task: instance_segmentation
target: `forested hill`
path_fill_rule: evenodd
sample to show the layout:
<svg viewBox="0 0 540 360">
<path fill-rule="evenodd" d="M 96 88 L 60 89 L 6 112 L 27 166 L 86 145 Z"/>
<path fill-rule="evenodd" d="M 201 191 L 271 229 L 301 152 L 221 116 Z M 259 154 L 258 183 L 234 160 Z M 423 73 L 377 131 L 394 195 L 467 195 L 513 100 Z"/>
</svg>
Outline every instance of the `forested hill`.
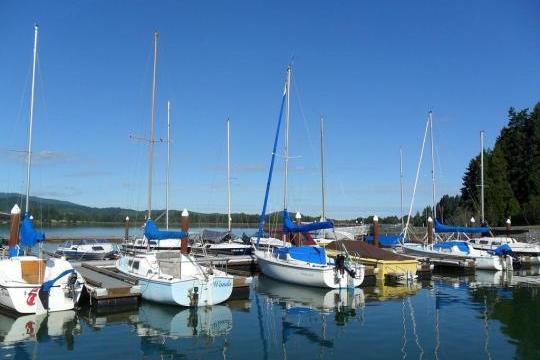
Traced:
<svg viewBox="0 0 540 360">
<path fill-rule="evenodd" d="M 490 225 L 503 225 L 506 218 L 510 217 L 513 224 L 518 225 L 540 224 L 540 101 L 532 110 L 526 109 L 520 111 L 510 108 L 508 112 L 508 125 L 501 130 L 493 148 L 484 150 L 485 215 L 486 219 Z M 479 220 L 480 214 L 480 153 L 475 158 L 471 159 L 463 177 L 461 193 L 456 196 L 445 195 L 438 204 L 439 213 L 449 221 L 465 223 L 473 216 Z"/>
<path fill-rule="evenodd" d="M 92 207 L 76 204 L 71 202 L 37 197 L 30 197 L 30 203 L 31 213 L 38 222 L 42 221 L 48 223 L 60 222 L 65 223 L 85 222 L 108 223 L 122 223 L 127 215 L 136 224 L 141 224 L 145 221 L 146 211 L 140 211 L 116 207 L 100 208 Z M 227 223 L 227 214 L 213 213 L 202 213 L 190 211 L 190 222 L 195 225 L 199 224 L 223 226 Z M 24 199 L 23 195 L 14 193 L 0 193 L 0 212 L 9 213 L 14 204 L 24 207 Z M 233 213 L 231 216 L 234 224 L 247 226 L 259 223 L 259 214 Z M 178 226 L 180 221 L 181 210 L 170 210 L 169 215 L 170 221 L 174 226 Z M 165 222 L 164 209 L 154 209 L 152 217 L 162 224 Z M 272 213 L 267 215 L 267 219 L 272 218 L 274 223 L 277 219 L 281 220 L 281 214 Z M 314 221 L 316 217 L 304 216 L 302 220 L 309 221 Z"/>
</svg>

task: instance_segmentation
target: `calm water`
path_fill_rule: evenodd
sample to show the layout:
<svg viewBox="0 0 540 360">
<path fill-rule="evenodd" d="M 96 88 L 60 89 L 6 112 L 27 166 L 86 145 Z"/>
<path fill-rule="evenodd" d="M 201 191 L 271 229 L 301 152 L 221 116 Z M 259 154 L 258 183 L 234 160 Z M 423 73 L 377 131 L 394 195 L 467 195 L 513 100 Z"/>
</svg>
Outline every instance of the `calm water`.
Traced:
<svg viewBox="0 0 540 360">
<path fill-rule="evenodd" d="M 195 358 L 267 359 L 282 358 L 305 359 L 359 358 L 370 359 L 477 359 L 540 358 L 540 288 L 530 283 L 540 282 L 540 275 L 526 276 L 479 272 L 476 276 L 458 277 L 438 275 L 431 281 L 411 287 L 382 287 L 358 289 L 354 292 L 327 291 L 284 284 L 263 277 L 254 280 L 249 299 L 231 301 L 222 305 L 194 310 L 170 307 L 143 302 L 138 309 L 127 309 L 114 312 L 98 312 L 89 309 L 51 314 L 48 318 L 24 317 L 16 319 L 3 315 L 0 320 L 1 358 L 128 359 L 137 358 L 160 359 Z"/>
</svg>

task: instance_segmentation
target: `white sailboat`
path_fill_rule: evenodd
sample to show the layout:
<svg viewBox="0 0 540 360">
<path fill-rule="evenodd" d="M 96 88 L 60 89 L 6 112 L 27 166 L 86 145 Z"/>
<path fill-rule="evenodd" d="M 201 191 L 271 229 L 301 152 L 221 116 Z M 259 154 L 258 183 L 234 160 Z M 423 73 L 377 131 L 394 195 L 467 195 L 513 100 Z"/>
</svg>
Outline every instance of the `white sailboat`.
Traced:
<svg viewBox="0 0 540 360">
<path fill-rule="evenodd" d="M 152 92 L 152 107 L 150 119 L 149 161 L 148 180 L 148 217 L 145 225 L 144 236 L 147 242 L 147 252 L 126 254 L 121 257 L 116 263 L 116 268 L 121 272 L 137 278 L 140 286 L 143 299 L 166 304 L 197 307 L 215 305 L 228 299 L 232 293 L 233 283 L 233 277 L 220 270 L 201 266 L 192 255 L 187 254 L 187 222 L 182 227 L 182 231 L 160 231 L 152 218 L 152 205 L 151 201 L 152 183 L 154 108 L 155 98 L 158 32 L 154 36 L 154 58 Z M 155 241 L 158 245 L 161 240 L 174 240 L 178 242 L 178 250 L 166 252 L 158 251 L 150 246 L 150 241 Z M 189 213 L 184 209 L 181 217 L 187 221 Z M 184 241 L 186 246 L 181 246 Z"/>
<path fill-rule="evenodd" d="M 540 264 L 540 245 L 531 243 L 520 242 L 509 236 L 483 236 L 476 238 L 467 238 L 468 243 L 474 248 L 479 250 L 496 251 L 504 245 L 508 247 L 506 251 L 511 252 L 511 256 L 517 260 L 518 264 L 520 263 L 532 265 L 536 265 Z M 484 132 L 481 130 L 480 135 L 481 153 L 480 157 L 481 183 L 480 187 L 481 191 L 481 223 L 485 225 L 484 198 Z M 506 220 L 507 226 L 511 226 L 511 221 L 509 218 Z"/>
<path fill-rule="evenodd" d="M 241 238 L 239 238 L 232 233 L 231 197 L 231 177 L 230 154 L 230 120 L 228 117 L 226 122 L 227 136 L 227 208 L 227 231 L 225 232 L 205 229 L 193 238 L 191 246 L 192 251 L 197 251 L 209 254 L 222 255 L 250 255 L 252 251 L 252 246 L 249 244 L 245 244 Z"/>
<path fill-rule="evenodd" d="M 53 258 L 45 260 L 39 257 L 24 255 L 26 249 L 46 239 L 44 234 L 35 230 L 33 224 L 33 218 L 30 214 L 29 202 L 31 178 L 32 138 L 34 107 L 35 79 L 37 57 L 38 25 L 34 26 L 34 36 L 33 63 L 27 157 L 27 171 L 25 213 L 19 230 L 20 209 L 16 204 L 11 211 L 12 221 L 12 232 L 10 236 L 9 258 L 0 260 L 0 305 L 11 310 L 24 314 L 41 313 L 73 309 L 78 301 L 85 281 L 66 260 Z"/>
<path fill-rule="evenodd" d="M 416 257 L 432 259 L 441 262 L 447 260 L 451 263 L 458 266 L 467 266 L 470 261 L 474 261 L 476 269 L 491 270 L 504 270 L 508 265 L 504 258 L 499 256 L 490 254 L 485 251 L 474 249 L 471 245 L 464 241 L 437 241 L 431 244 L 427 243 L 429 237 L 425 237 L 426 243 L 418 244 L 420 243 L 404 242 L 401 247 L 405 253 Z M 416 188 L 428 130 L 430 131 L 431 148 L 432 200 L 432 211 L 434 219 L 430 217 L 428 220 L 434 227 L 433 239 L 438 239 L 437 234 L 446 232 L 450 233 L 467 231 L 468 232 L 482 232 L 484 228 L 465 228 L 440 224 L 437 219 L 436 205 L 435 200 L 435 179 L 434 156 L 433 125 L 432 112 L 430 111 L 428 115 L 419 162 L 416 174 L 414 190 L 404 231 L 404 241 L 408 240 L 407 236 L 408 232 Z"/>
<path fill-rule="evenodd" d="M 288 158 L 290 111 L 291 66 L 287 70 L 287 77 L 273 149 L 263 208 L 261 214 L 257 239 L 257 249 L 255 253 L 260 268 L 263 274 L 278 280 L 308 286 L 328 288 L 338 288 L 357 287 L 362 283 L 364 276 L 364 267 L 360 264 L 351 262 L 346 255 L 339 255 L 335 261 L 328 257 L 324 248 L 317 246 L 284 246 L 271 248 L 267 247 L 265 251 L 259 248 L 260 241 L 262 237 L 269 191 L 272 175 L 284 104 L 286 99 L 287 107 L 285 133 L 285 152 L 284 156 L 285 164 L 284 184 L 283 239 L 284 244 L 289 234 L 298 234 L 313 231 L 333 228 L 333 223 L 326 221 L 307 224 L 294 224 L 291 220 L 287 209 L 288 195 Z"/>
</svg>

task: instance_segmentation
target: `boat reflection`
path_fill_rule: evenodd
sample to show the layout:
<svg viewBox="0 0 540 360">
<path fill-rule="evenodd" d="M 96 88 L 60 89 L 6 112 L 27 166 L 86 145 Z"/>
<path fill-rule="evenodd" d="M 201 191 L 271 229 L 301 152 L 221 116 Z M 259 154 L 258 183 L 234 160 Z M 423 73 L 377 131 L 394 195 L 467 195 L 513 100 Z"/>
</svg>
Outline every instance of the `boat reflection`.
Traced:
<svg viewBox="0 0 540 360">
<path fill-rule="evenodd" d="M 0 344 L 4 346 L 26 341 L 30 341 L 45 342 L 49 340 L 59 339 L 63 339 L 68 350 L 73 349 L 74 336 L 80 332 L 80 326 L 75 311 L 70 310 L 68 311 L 52 312 L 48 314 L 37 315 L 33 314 L 21 316 L 15 316 L 9 313 L 0 312 Z"/>
<path fill-rule="evenodd" d="M 326 289 L 295 285 L 277 281 L 261 275 L 258 279 L 257 286 L 257 292 L 266 295 L 269 299 L 274 300 L 281 304 L 287 309 L 295 307 L 305 307 L 323 313 L 329 313 L 356 309 L 364 307 L 364 293 L 361 288 L 347 289 L 334 289 L 330 290 Z"/>
<path fill-rule="evenodd" d="M 228 334 L 232 328 L 232 314 L 228 306 L 224 305 L 217 305 L 209 307 L 185 308 L 179 309 L 178 307 L 166 306 L 162 304 L 155 304 L 147 302 L 143 302 L 139 309 L 137 323 L 136 321 L 137 333 L 140 336 L 156 336 L 161 335 L 173 338 L 180 338 L 200 336 L 210 336 L 208 337 L 222 336 Z"/>
</svg>

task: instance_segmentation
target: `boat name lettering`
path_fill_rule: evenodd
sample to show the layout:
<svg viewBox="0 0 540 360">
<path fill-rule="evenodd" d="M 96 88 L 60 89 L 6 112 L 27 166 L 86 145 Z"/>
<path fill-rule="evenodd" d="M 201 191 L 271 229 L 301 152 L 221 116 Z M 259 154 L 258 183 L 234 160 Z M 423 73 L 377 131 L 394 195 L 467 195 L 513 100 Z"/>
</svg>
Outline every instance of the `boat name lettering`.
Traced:
<svg viewBox="0 0 540 360">
<path fill-rule="evenodd" d="M 231 281 L 229 280 L 215 280 L 214 282 L 214 286 L 217 287 L 227 287 L 231 286 Z"/>
</svg>

